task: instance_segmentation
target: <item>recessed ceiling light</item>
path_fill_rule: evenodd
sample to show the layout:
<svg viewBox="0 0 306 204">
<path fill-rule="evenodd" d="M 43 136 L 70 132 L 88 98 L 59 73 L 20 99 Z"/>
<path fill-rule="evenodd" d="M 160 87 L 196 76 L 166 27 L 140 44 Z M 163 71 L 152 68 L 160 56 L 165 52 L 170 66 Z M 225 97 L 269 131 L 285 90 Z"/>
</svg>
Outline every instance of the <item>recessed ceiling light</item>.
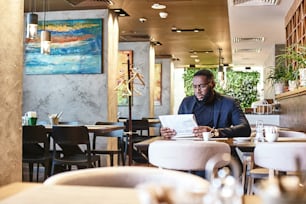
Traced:
<svg viewBox="0 0 306 204">
<path fill-rule="evenodd" d="M 171 31 L 174 32 L 197 32 L 195 33 L 199 32 L 203 32 L 205 30 L 203 28 L 199 28 L 187 29 L 182 29 L 174 27 L 172 27 Z"/>
<path fill-rule="evenodd" d="M 164 18 L 162 19 L 167 18 L 168 14 L 167 12 L 159 12 L 159 14 L 160 18 Z"/>
<path fill-rule="evenodd" d="M 112 9 L 114 12 L 118 14 L 118 16 L 122 17 L 129 16 L 129 14 L 122 9 L 120 8 L 118 9 Z"/>
<path fill-rule="evenodd" d="M 157 3 L 156 3 L 152 5 L 151 8 L 156 9 L 165 9 L 166 7 L 167 6 Z"/>
<path fill-rule="evenodd" d="M 198 55 L 194 54 L 190 55 L 191 58 L 198 58 Z"/>
<path fill-rule="evenodd" d="M 139 21 L 142 23 L 146 22 L 148 20 L 146 18 L 142 17 L 138 19 L 140 20 Z"/>
<path fill-rule="evenodd" d="M 198 59 L 195 59 L 195 62 L 198 63 L 200 62 L 200 59 L 196 58 Z"/>
</svg>

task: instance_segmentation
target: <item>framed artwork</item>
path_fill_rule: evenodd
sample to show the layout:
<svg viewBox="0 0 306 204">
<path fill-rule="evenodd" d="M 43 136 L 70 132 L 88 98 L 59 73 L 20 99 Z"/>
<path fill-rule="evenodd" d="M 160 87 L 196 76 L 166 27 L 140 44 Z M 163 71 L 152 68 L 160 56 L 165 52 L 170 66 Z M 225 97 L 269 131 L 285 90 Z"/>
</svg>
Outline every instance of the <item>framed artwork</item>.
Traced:
<svg viewBox="0 0 306 204">
<path fill-rule="evenodd" d="M 51 31 L 51 55 L 45 55 L 40 53 L 40 37 L 33 40 L 27 39 L 25 43 L 25 73 L 28 74 L 97 74 L 102 73 L 103 30 L 103 19 L 82 19 L 78 20 L 50 20 L 45 22 L 45 30 Z M 40 36 L 40 32 L 42 29 L 42 22 L 39 22 L 38 36 Z"/>
<path fill-rule="evenodd" d="M 121 106 L 127 106 L 128 104 L 128 98 L 129 94 L 133 94 L 131 90 L 128 90 L 128 65 L 127 63 L 129 58 L 130 66 L 131 69 L 133 66 L 133 51 L 131 50 L 121 50 L 123 51 L 119 51 L 118 58 L 117 80 L 117 85 L 118 85 L 117 89 L 118 105 Z"/>
<path fill-rule="evenodd" d="M 162 96 L 161 92 L 162 88 L 162 83 L 161 85 L 162 81 L 161 79 L 162 77 L 162 64 L 155 64 L 154 81 L 154 105 L 161 105 L 162 103 L 162 99 L 161 101 Z"/>
</svg>

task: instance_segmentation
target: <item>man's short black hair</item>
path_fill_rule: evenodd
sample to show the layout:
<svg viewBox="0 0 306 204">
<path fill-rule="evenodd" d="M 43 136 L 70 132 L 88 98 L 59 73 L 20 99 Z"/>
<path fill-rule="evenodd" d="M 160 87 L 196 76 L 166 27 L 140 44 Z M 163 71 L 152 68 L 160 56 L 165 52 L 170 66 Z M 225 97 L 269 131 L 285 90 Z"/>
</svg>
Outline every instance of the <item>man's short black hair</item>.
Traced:
<svg viewBox="0 0 306 204">
<path fill-rule="evenodd" d="M 206 76 L 208 80 L 209 79 L 214 79 L 214 75 L 213 74 L 210 70 L 206 69 L 203 69 L 198 71 L 194 74 L 194 78 L 196 76 Z"/>
</svg>

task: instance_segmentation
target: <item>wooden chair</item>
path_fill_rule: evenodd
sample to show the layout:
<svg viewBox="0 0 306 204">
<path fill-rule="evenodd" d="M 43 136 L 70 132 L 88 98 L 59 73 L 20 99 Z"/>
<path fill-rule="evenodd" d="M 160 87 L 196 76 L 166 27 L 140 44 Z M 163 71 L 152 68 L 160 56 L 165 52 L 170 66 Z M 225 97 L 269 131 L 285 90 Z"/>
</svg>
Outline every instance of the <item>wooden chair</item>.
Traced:
<svg viewBox="0 0 306 204">
<path fill-rule="evenodd" d="M 118 156 L 118 165 L 120 165 L 120 158 L 123 166 L 124 164 L 125 166 L 125 160 L 127 147 L 127 143 L 124 139 L 126 138 L 123 132 L 123 130 L 117 130 L 113 131 L 101 134 L 94 133 L 93 139 L 93 143 L 92 152 L 94 155 L 97 154 L 109 155 L 110 157 L 110 165 L 113 166 L 114 164 L 114 155 L 117 154 Z M 117 138 L 117 149 L 105 149 L 97 148 L 97 142 L 98 138 Z M 119 122 L 97 122 L 94 124 L 99 125 L 119 125 L 123 126 L 123 123 Z"/>
<path fill-rule="evenodd" d="M 132 141 L 129 141 L 128 139 L 128 145 L 132 145 L 133 149 L 133 153 L 132 160 L 138 163 L 148 163 L 147 155 L 145 155 L 138 151 L 136 150 L 138 149 L 134 148 L 134 143 L 140 142 L 151 138 L 150 133 L 149 127 L 149 123 L 147 119 L 142 120 L 142 119 L 138 120 L 131 120 L 132 124 Z M 126 120 L 124 123 L 125 128 L 124 130 L 125 132 L 129 132 L 129 120 Z M 127 134 L 127 138 L 129 138 L 128 136 Z"/>
<path fill-rule="evenodd" d="M 91 146 L 87 127 L 83 126 L 52 126 L 53 149 L 52 164 L 51 172 L 52 176 L 56 165 L 60 165 L 64 166 L 66 170 L 71 170 L 71 166 L 75 166 L 78 168 L 88 168 L 95 167 L 95 163 L 98 163 L 98 166 L 100 166 L 100 157 L 97 155 L 93 155 L 91 151 Z M 58 151 L 57 146 L 60 147 L 61 151 Z"/>
<path fill-rule="evenodd" d="M 44 172 L 44 178 L 45 180 L 48 176 L 50 172 L 50 161 L 51 157 L 50 152 L 50 145 L 48 136 L 45 127 L 41 125 L 36 125 L 38 126 L 23 126 L 22 129 L 23 152 L 22 159 L 23 163 L 28 163 L 29 165 L 29 177 L 30 181 L 33 181 L 33 167 L 36 162 L 37 166 L 37 172 L 36 179 L 38 182 L 39 178 L 39 167 L 42 163 L 45 169 Z"/>
</svg>

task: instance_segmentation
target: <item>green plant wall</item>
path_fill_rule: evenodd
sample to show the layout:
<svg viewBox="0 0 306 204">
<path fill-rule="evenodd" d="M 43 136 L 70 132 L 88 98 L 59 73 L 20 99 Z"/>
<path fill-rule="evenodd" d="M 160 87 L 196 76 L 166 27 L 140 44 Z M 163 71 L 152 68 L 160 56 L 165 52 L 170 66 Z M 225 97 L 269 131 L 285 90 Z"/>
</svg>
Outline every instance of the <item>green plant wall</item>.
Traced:
<svg viewBox="0 0 306 204">
<path fill-rule="evenodd" d="M 233 97 L 239 100 L 242 108 L 250 107 L 253 102 L 258 100 L 257 85 L 259 81 L 260 75 L 258 72 L 246 72 L 227 70 L 226 75 L 227 83 L 225 87 L 221 87 L 217 77 L 217 68 L 207 68 L 214 73 L 216 84 L 215 90 L 222 94 L 228 95 Z M 200 68 L 186 68 L 183 77 L 184 81 L 185 93 L 187 96 L 194 95 L 192 83 L 193 76 L 196 71 L 200 70 Z"/>
</svg>

